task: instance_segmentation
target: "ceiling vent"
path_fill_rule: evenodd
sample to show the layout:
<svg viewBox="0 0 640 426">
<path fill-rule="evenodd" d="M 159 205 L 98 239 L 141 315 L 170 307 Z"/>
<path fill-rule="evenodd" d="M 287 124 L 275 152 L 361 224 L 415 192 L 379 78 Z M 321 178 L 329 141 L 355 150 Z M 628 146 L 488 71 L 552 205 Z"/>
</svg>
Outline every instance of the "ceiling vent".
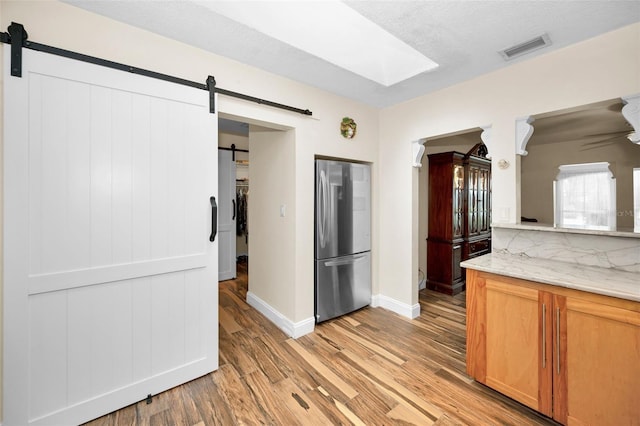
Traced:
<svg viewBox="0 0 640 426">
<path fill-rule="evenodd" d="M 505 49 L 499 52 L 505 60 L 510 60 L 516 57 L 524 55 L 536 50 L 546 47 L 552 44 L 548 35 L 546 33 L 542 35 L 535 38 L 516 45 Z"/>
</svg>

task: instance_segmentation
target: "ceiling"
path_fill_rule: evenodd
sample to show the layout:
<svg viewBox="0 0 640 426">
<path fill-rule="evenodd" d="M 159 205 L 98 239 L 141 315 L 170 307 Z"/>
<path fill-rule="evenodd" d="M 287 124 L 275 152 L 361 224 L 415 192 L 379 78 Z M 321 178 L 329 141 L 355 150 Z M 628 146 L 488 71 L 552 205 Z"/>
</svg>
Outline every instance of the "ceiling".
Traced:
<svg viewBox="0 0 640 426">
<path fill-rule="evenodd" d="M 534 131 L 530 141 L 536 145 L 563 142 L 579 142 L 583 150 L 605 147 L 617 143 L 624 143 L 631 144 L 627 137 L 635 129 L 626 121 L 621 112 L 624 105 L 621 99 L 613 99 L 596 103 L 563 110 L 535 115 L 532 124 Z"/>
<path fill-rule="evenodd" d="M 616 98 L 591 104 L 534 115 L 531 124 L 534 130 L 527 146 L 536 145 L 562 143 L 578 143 L 582 150 L 602 148 L 619 143 L 633 144 L 626 137 L 635 130 L 621 113 L 624 104 L 620 98 Z M 426 145 L 433 147 L 442 147 L 445 151 L 447 146 L 467 144 L 471 147 L 475 144 L 481 142 L 482 129 L 474 128 L 427 139 Z"/>
<path fill-rule="evenodd" d="M 461 0 L 385 1 L 346 1 L 348 6 L 439 64 L 435 70 L 425 72 L 390 86 L 381 85 L 261 33 L 211 10 L 211 1 L 183 0 L 142 1 L 130 0 L 62 0 L 73 5 L 288 78 L 376 107 L 387 107 L 563 47 L 636 22 L 640 22 L 640 1 L 599 0 L 595 1 L 534 0 L 466 1 Z M 507 61 L 497 52 L 546 33 L 552 45 Z M 245 1 L 247 9 L 251 7 L 252 1 Z M 354 60 L 359 52 L 353 51 Z"/>
</svg>

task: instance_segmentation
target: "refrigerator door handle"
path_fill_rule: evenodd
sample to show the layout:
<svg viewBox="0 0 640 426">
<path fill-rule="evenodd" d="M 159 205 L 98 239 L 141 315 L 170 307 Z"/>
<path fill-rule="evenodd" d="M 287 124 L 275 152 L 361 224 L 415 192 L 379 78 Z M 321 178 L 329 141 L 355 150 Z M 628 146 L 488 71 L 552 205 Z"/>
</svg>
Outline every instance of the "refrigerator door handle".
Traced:
<svg viewBox="0 0 640 426">
<path fill-rule="evenodd" d="M 328 183 L 325 171 L 320 169 L 320 176 L 319 195 L 320 207 L 319 211 L 320 217 L 318 221 L 318 231 L 320 243 L 320 247 L 323 248 L 326 246 L 327 240 L 326 242 L 327 236 L 326 234 L 328 225 L 327 223 L 328 217 L 327 208 L 328 210 L 328 199 L 329 195 L 328 190 Z"/>
<path fill-rule="evenodd" d="M 330 267 L 337 266 L 341 266 L 351 264 L 353 264 L 365 258 L 367 254 L 361 254 L 363 255 L 354 256 L 347 259 L 344 259 L 329 261 L 324 262 L 324 266 Z"/>
</svg>

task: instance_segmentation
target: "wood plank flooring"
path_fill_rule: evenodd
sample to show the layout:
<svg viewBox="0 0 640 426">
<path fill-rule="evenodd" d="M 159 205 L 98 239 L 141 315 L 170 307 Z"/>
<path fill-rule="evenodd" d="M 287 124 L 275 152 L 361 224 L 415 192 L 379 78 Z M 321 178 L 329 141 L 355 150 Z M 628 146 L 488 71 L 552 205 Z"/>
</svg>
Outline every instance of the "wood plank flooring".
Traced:
<svg viewBox="0 0 640 426">
<path fill-rule="evenodd" d="M 88 423 L 92 426 L 115 425 L 361 425 L 556 425 L 552 421 L 486 387 L 476 383 L 465 374 L 465 293 L 452 297 L 426 290 L 420 292 L 421 316 L 412 321 L 380 308 L 366 308 L 340 318 L 317 325 L 313 333 L 294 340 L 290 338 L 245 302 L 247 287 L 246 267 L 240 264 L 238 279 L 220 283 L 220 368 L 215 372 L 155 396 L 151 404 L 142 401 Z"/>
</svg>

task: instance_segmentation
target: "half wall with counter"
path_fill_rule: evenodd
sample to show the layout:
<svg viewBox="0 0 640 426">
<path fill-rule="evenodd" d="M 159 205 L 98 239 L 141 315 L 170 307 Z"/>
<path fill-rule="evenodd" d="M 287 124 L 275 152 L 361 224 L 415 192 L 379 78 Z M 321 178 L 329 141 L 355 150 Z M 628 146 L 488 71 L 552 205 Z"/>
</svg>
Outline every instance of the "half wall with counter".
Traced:
<svg viewBox="0 0 640 426">
<path fill-rule="evenodd" d="M 591 424 L 606 425 L 635 424 L 640 417 L 640 406 L 636 403 L 640 390 L 640 306 L 640 238 L 629 236 L 604 235 L 522 226 L 493 224 L 494 252 L 462 263 L 467 270 L 467 373 L 475 379 L 563 424 Z"/>
</svg>

